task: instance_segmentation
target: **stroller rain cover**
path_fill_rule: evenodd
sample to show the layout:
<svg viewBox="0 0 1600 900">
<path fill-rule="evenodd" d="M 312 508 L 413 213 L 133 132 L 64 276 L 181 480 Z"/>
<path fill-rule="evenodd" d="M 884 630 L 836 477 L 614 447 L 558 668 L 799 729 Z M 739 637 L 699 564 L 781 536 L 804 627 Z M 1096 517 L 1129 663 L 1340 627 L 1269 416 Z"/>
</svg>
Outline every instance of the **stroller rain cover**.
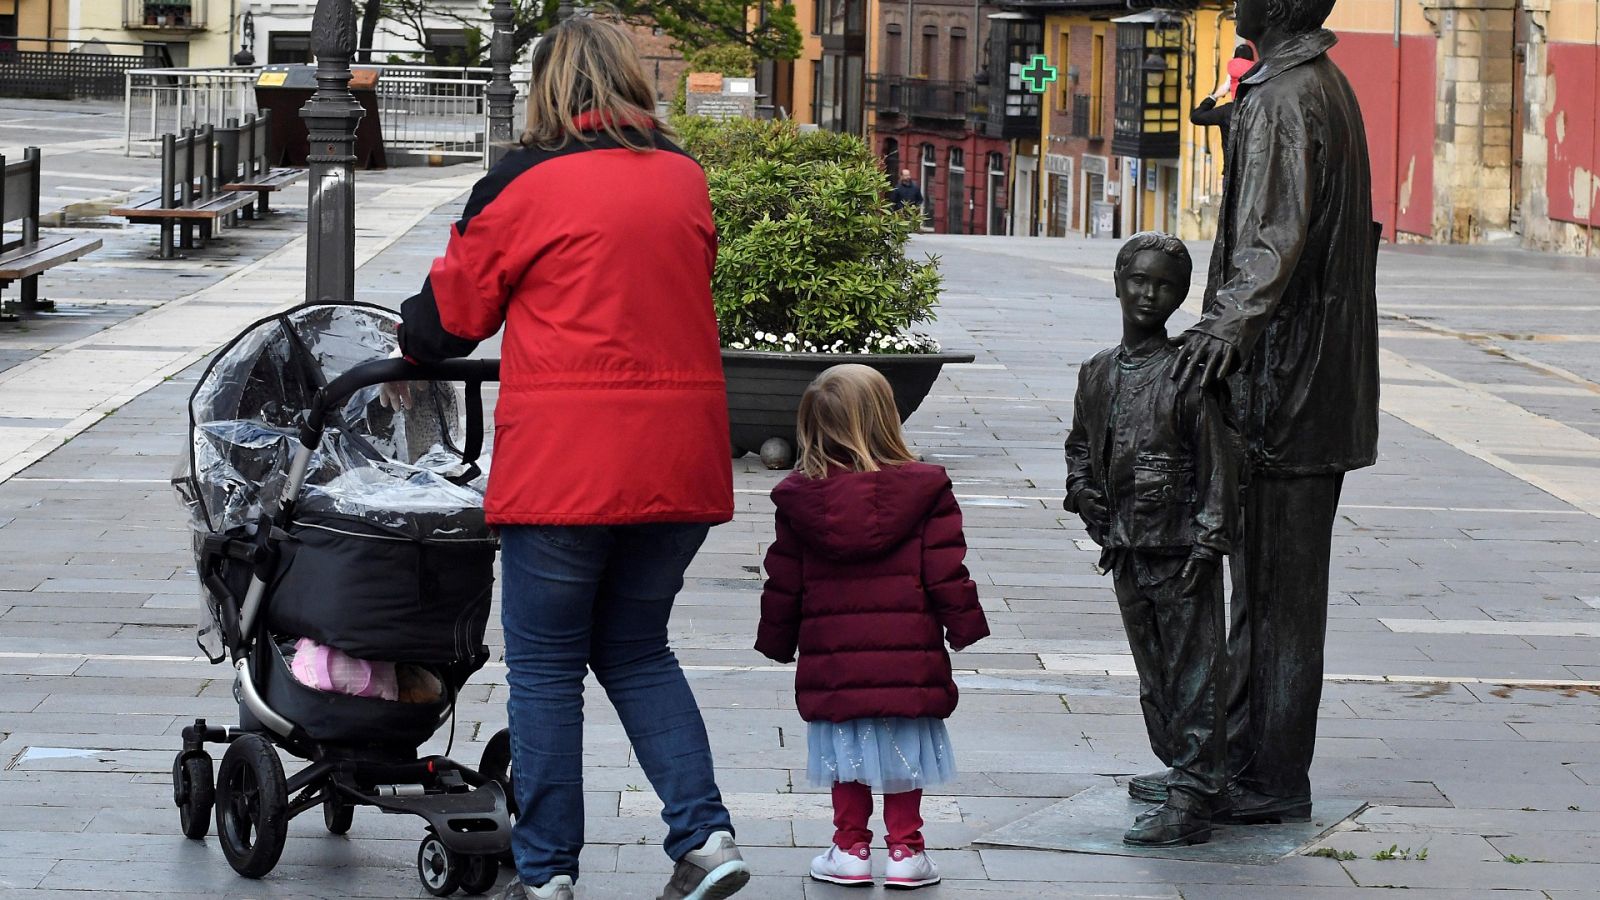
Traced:
<svg viewBox="0 0 1600 900">
<path fill-rule="evenodd" d="M 276 562 L 265 605 L 267 624 L 275 635 L 302 635 L 366 659 L 431 663 L 448 667 L 457 682 L 481 665 L 497 541 L 483 519 L 483 477 L 462 457 L 464 416 L 457 384 L 415 381 L 409 410 L 390 410 L 380 403 L 378 386 L 360 389 L 332 414 L 285 528 L 289 539 L 275 542 Z M 305 305 L 253 324 L 216 355 L 189 399 L 189 447 L 172 481 L 191 517 L 203 605 L 197 643 L 214 663 L 224 659 L 230 617 L 220 606 L 241 603 L 249 578 L 248 565 L 202 550 L 209 535 L 250 541 L 263 515 L 274 515 L 300 441 L 300 432 L 317 390 L 356 364 L 387 357 L 395 350 L 399 316 L 390 310 L 359 304 Z M 222 596 L 204 585 L 210 575 L 229 587 Z"/>
</svg>

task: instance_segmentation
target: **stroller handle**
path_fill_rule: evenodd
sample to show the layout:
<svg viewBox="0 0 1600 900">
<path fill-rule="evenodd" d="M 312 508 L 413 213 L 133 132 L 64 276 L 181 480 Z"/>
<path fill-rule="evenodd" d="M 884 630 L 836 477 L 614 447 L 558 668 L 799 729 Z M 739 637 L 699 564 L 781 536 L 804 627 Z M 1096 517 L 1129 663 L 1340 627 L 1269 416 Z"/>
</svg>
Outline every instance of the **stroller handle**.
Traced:
<svg viewBox="0 0 1600 900">
<path fill-rule="evenodd" d="M 374 385 L 407 381 L 436 381 L 463 382 L 474 388 L 486 382 L 499 382 L 500 359 L 450 359 L 435 363 L 417 364 L 398 358 L 385 358 L 362 363 L 352 367 L 319 390 L 313 399 L 306 423 L 302 430 L 301 443 L 310 450 L 319 445 L 330 411 L 339 409 L 347 399 L 357 391 Z M 478 422 L 481 430 L 481 405 L 479 405 Z"/>
</svg>

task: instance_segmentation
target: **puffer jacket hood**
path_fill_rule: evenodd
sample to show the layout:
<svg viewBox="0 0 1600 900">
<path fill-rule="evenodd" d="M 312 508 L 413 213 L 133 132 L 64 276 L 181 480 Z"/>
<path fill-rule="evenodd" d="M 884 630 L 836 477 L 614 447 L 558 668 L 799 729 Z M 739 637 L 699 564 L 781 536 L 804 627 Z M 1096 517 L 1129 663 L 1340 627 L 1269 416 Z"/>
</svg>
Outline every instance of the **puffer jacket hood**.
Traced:
<svg viewBox="0 0 1600 900">
<path fill-rule="evenodd" d="M 789 519 L 801 541 L 814 551 L 830 559 L 843 562 L 877 558 L 911 538 L 923 524 L 949 483 L 942 468 L 913 462 L 873 472 L 838 471 L 823 479 L 811 479 L 798 472 L 785 480 L 771 494 L 778 509 Z"/>
</svg>

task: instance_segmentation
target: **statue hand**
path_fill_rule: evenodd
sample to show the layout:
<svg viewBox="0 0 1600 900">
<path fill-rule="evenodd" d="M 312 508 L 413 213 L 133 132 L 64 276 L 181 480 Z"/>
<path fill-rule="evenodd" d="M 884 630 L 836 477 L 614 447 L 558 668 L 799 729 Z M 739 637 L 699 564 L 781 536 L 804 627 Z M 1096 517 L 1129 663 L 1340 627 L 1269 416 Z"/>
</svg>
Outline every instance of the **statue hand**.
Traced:
<svg viewBox="0 0 1600 900">
<path fill-rule="evenodd" d="M 1091 487 L 1084 487 L 1067 498 L 1068 509 L 1077 513 L 1090 528 L 1102 526 L 1109 521 L 1109 510 L 1101 492 Z"/>
<path fill-rule="evenodd" d="M 1178 379 L 1180 392 L 1186 390 L 1193 379 L 1199 377 L 1199 386 L 1204 390 L 1209 390 L 1235 370 L 1238 363 L 1237 352 L 1231 343 L 1201 332 L 1191 331 L 1185 333 L 1180 340 L 1179 362 L 1174 377 Z"/>
<path fill-rule="evenodd" d="M 1197 557 L 1192 557 L 1186 561 L 1180 573 L 1182 596 L 1192 596 L 1200 592 L 1214 577 L 1217 565 L 1216 561 Z"/>
</svg>

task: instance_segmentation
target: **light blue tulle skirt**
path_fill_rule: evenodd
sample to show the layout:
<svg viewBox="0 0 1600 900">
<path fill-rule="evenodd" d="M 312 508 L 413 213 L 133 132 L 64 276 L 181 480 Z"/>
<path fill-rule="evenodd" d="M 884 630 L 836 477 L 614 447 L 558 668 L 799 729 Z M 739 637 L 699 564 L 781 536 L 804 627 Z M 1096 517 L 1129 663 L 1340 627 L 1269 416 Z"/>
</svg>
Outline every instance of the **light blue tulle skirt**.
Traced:
<svg viewBox="0 0 1600 900">
<path fill-rule="evenodd" d="M 859 782 L 869 785 L 883 793 L 899 793 L 945 783 L 957 775 L 952 745 L 943 720 L 936 718 L 872 718 L 839 722 L 810 722 L 808 736 L 808 779 L 813 786 L 829 786 L 837 782 Z"/>
</svg>

